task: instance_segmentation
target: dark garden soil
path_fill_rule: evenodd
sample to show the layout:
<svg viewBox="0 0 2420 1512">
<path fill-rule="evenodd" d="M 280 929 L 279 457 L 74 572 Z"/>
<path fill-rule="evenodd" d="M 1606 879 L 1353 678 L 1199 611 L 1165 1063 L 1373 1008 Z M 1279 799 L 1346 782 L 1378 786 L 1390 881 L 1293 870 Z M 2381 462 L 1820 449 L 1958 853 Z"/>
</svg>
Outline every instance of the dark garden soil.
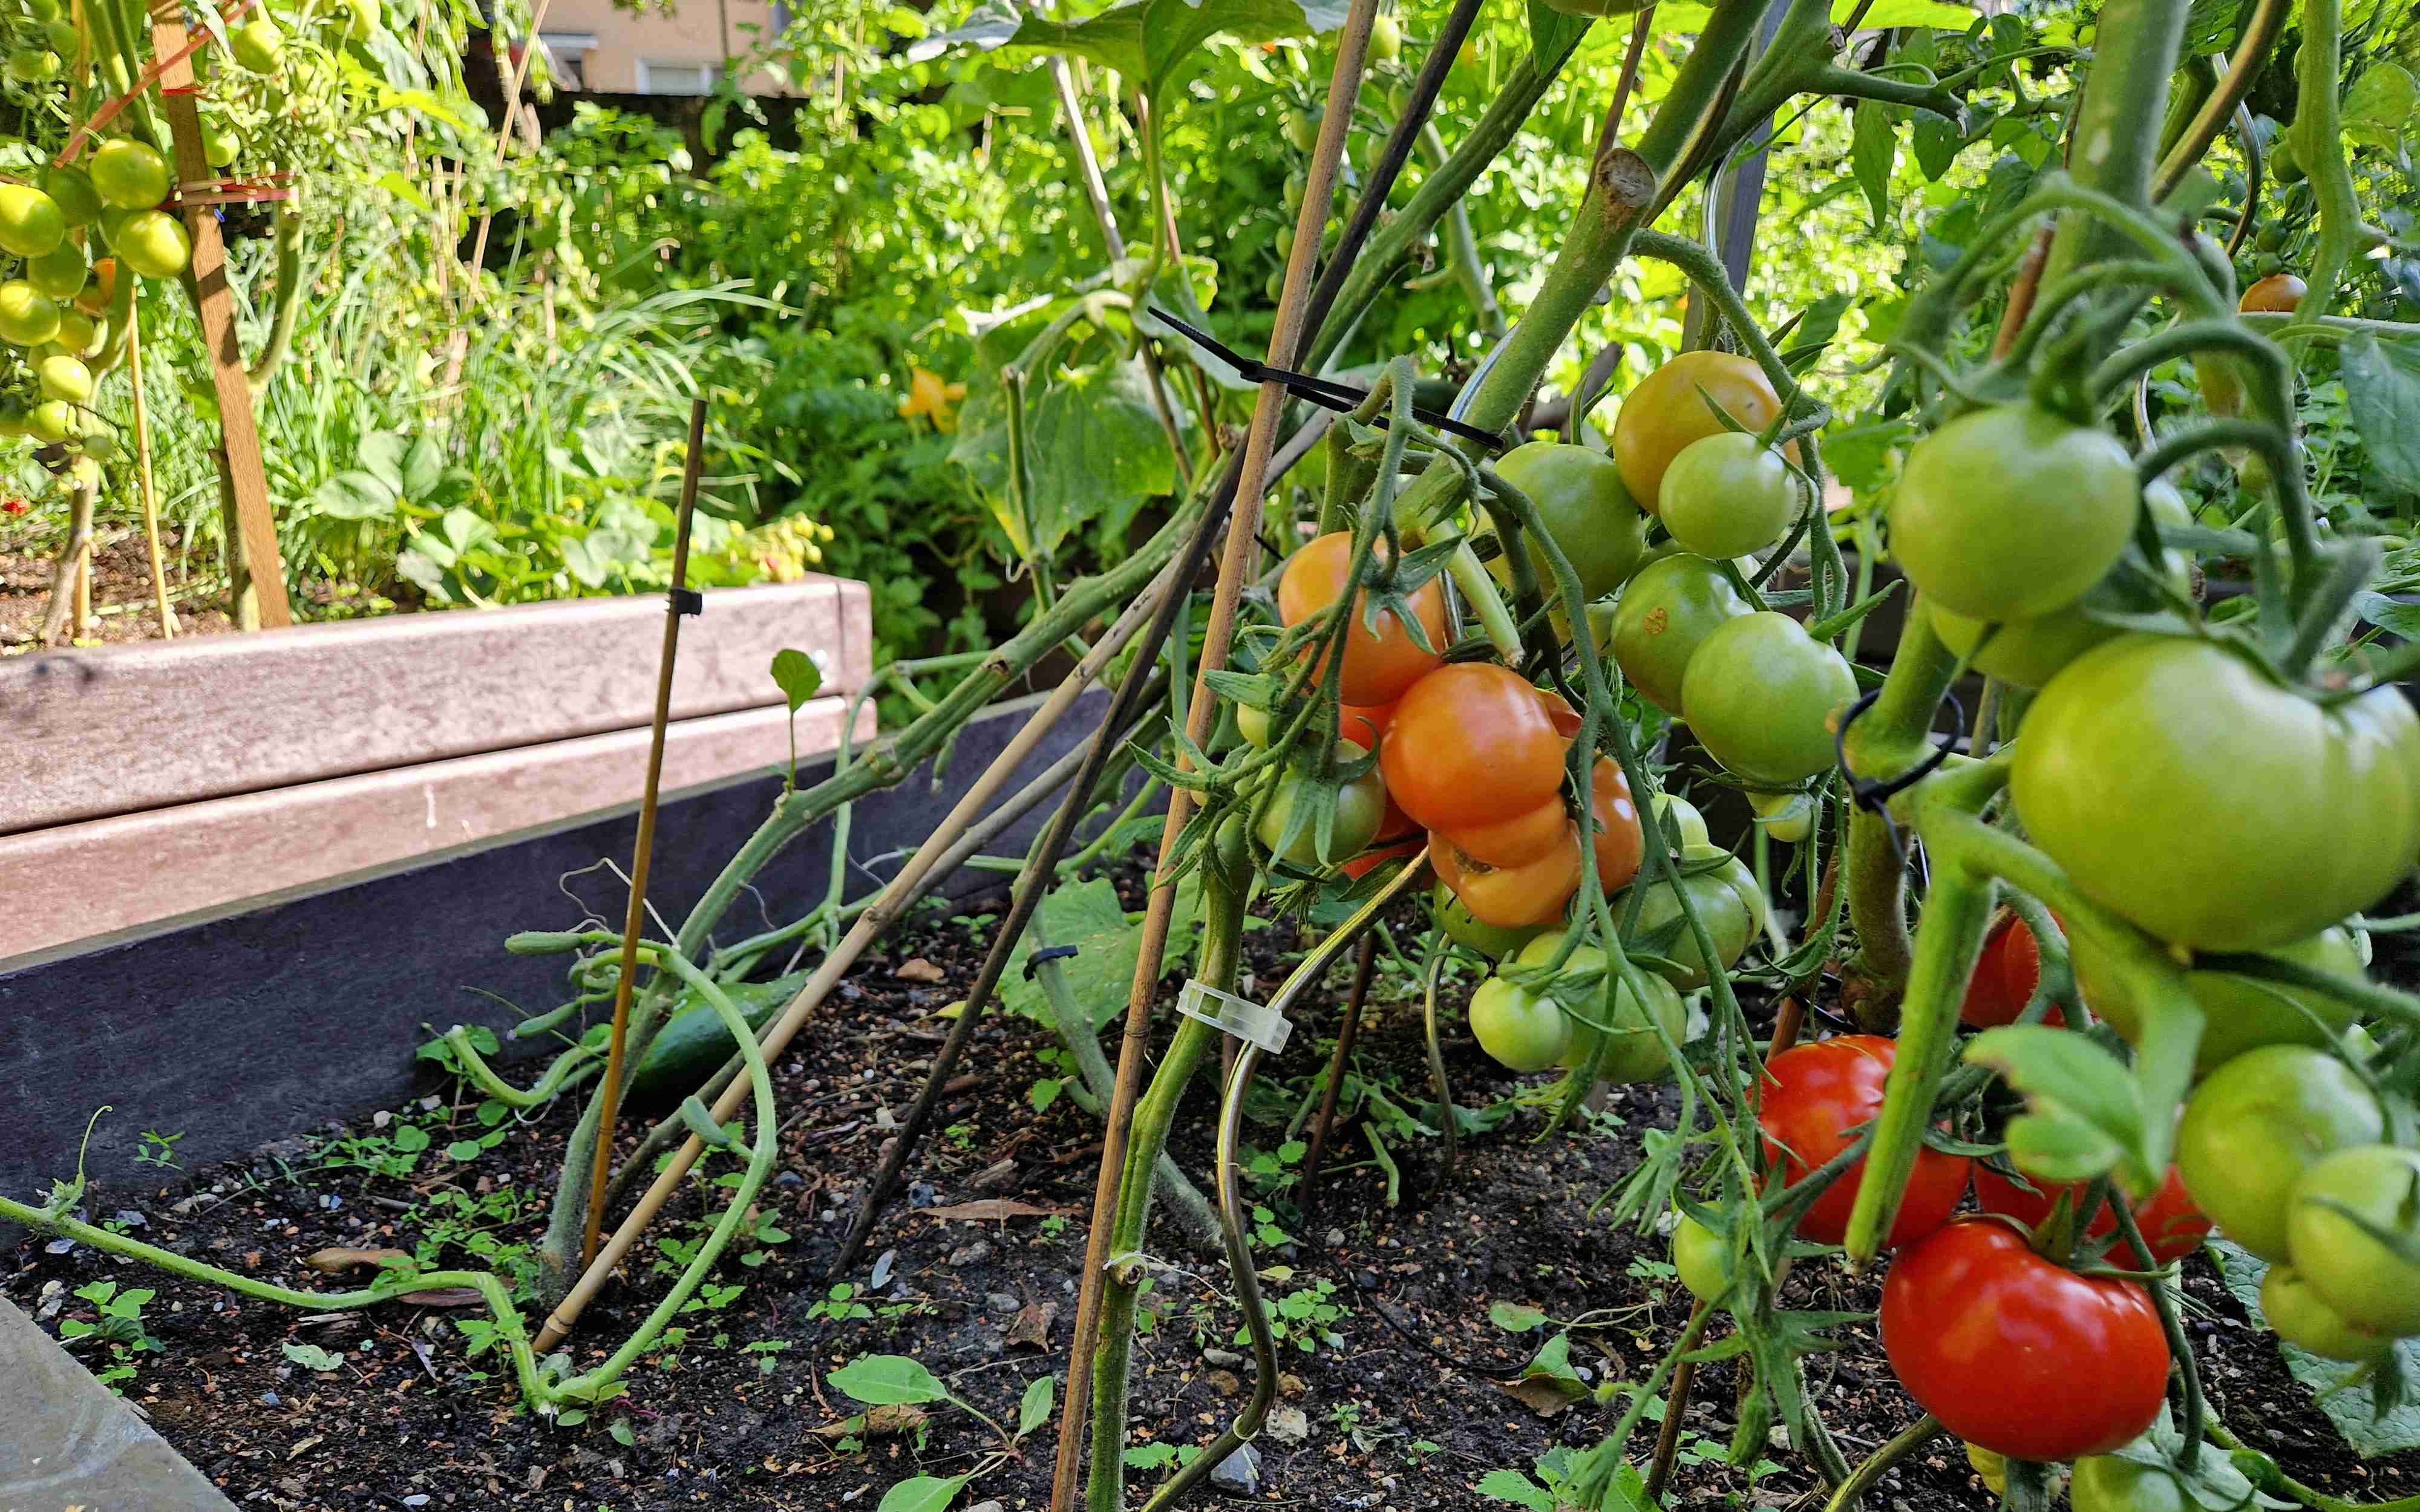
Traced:
<svg viewBox="0 0 2420 1512">
<path fill-rule="evenodd" d="M 170 1442 L 242 1506 L 646 1512 L 679 1507 L 868 1508 L 908 1473 L 958 1474 L 989 1460 L 999 1439 L 965 1410 L 935 1406 L 918 1432 L 845 1447 L 838 1426 L 857 1410 L 825 1377 L 861 1354 L 912 1355 L 985 1415 L 1013 1426 L 1027 1384 L 1064 1366 L 1098 1141 L 1091 1118 L 1064 1097 L 1038 1117 L 1027 1101 L 1050 1037 L 1018 1019 L 985 1024 L 923 1158 L 912 1201 L 887 1216 L 853 1281 L 876 1317 L 835 1319 L 818 1306 L 852 1202 L 942 1034 L 932 1013 L 964 993 L 990 932 L 933 922 L 866 960 L 775 1070 L 786 1128 L 766 1212 L 794 1237 L 714 1277 L 736 1293 L 686 1318 L 687 1336 L 632 1372 L 629 1395 L 575 1427 L 543 1426 L 522 1413 L 496 1356 L 469 1357 L 456 1311 L 396 1304 L 363 1313 L 305 1315 L 34 1239 L 0 1257 L 0 1291 L 50 1327 L 93 1311 L 71 1292 L 98 1279 L 159 1288 L 144 1318 L 163 1350 L 142 1355 L 127 1392 Z M 1552 1446 L 1593 1444 L 1607 1420 L 1591 1402 L 1544 1416 L 1480 1375 L 1419 1351 L 1381 1323 L 1379 1307 L 1442 1353 L 1506 1368 L 1544 1335 L 1510 1335 L 1488 1320 L 1491 1303 L 1605 1323 L 1574 1335 L 1570 1359 L 1593 1381 L 1642 1380 L 1687 1318 L 1687 1298 L 1663 1273 L 1664 1243 L 1615 1231 L 1587 1211 L 1637 1160 L 1638 1130 L 1669 1120 L 1668 1094 L 1639 1087 L 1614 1093 L 1608 1134 L 1531 1142 L 1543 1120 L 1531 1110 L 1466 1143 L 1442 1188 L 1436 1141 L 1401 1151 L 1404 1190 L 1394 1209 L 1358 1135 L 1342 1137 L 1324 1210 L 1306 1223 L 1277 1199 L 1297 1244 L 1272 1300 L 1327 1286 L 1345 1311 L 1309 1351 L 1288 1344 L 1279 1410 L 1260 1441 L 1263 1504 L 1381 1510 L 1499 1506 L 1476 1488 L 1490 1471 L 1525 1470 Z M 446 1145 L 481 1133 L 474 1096 L 457 1099 L 432 1076 L 430 1101 L 292 1141 L 172 1187 L 92 1193 L 90 1208 L 154 1242 L 289 1286 L 334 1288 L 301 1263 L 322 1246 L 413 1247 L 440 1193 L 542 1201 L 573 1109 L 563 1104 L 490 1150 L 458 1164 Z M 2213 1397 L 2236 1431 L 2324 1490 L 2367 1501 L 2420 1492 L 2420 1454 L 2363 1465 L 2207 1273 L 2194 1278 L 2191 1325 Z M 1173 1266 L 1152 1292 L 1157 1324 L 1140 1343 L 1133 1415 L 1135 1448 L 1207 1443 L 1249 1395 L 1250 1371 L 1215 1258 L 1190 1253 L 1164 1223 L 1155 1243 Z M 1670 1504 L 1807 1505 L 1816 1484 L 1777 1433 L 1757 1476 L 1723 1466 L 1738 1380 L 1721 1365 L 1700 1373 Z M 1847 1349 L 1807 1362 L 1823 1414 L 1854 1461 L 1917 1417 L 1890 1379 L 1870 1327 L 1857 1327 Z M 1953 1443 L 1941 1439 L 1890 1473 L 1866 1504 L 1891 1512 L 1993 1505 Z M 1394 1074 L 1410 1107 L 1427 1097 L 1414 1004 L 1376 1003 L 1362 1040 L 1364 1072 Z M 666 1284 L 642 1262 L 587 1311 L 572 1346 L 582 1368 L 625 1336 Z M 1056 1422 L 970 1485 L 957 1504 L 1045 1505 Z M 328 1164 L 337 1137 L 387 1141 L 403 1121 L 435 1135 L 405 1180 Z M 1347 965 L 1280 1065 L 1298 1096 L 1337 1018 Z M 1803 1305 L 1870 1309 L 1877 1288 L 1808 1263 L 1789 1283 Z M 1512 1090 L 1466 1038 L 1446 1052 L 1466 1107 Z M 1203 1076 L 1180 1122 L 1179 1162 L 1203 1172 L 1213 1079 Z M 950 1221 L 924 1211 L 997 1198 L 1048 1211 L 1001 1221 Z M 650 1238 L 693 1240 L 700 1206 L 692 1190 Z M 1258 935 L 1261 977 L 1282 969 L 1283 928 Z M 535 1234 L 536 1215 L 494 1231 L 505 1242 Z"/>
</svg>

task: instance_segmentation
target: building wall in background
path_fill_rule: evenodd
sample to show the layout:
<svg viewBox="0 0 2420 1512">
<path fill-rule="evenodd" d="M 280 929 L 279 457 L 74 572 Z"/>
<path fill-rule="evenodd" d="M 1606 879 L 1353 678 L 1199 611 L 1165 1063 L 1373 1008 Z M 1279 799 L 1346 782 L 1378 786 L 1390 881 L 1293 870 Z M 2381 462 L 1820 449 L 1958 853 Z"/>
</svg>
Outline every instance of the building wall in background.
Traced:
<svg viewBox="0 0 2420 1512">
<path fill-rule="evenodd" d="M 708 94 L 730 58 L 745 56 L 762 40 L 786 26 L 790 7 L 759 0 L 677 0 L 668 8 L 635 14 L 606 0 L 554 0 L 547 8 L 541 34 L 557 64 L 557 87 L 575 92 L 679 95 Z M 770 70 L 759 70 L 742 84 L 751 95 L 794 94 L 785 80 Z"/>
</svg>

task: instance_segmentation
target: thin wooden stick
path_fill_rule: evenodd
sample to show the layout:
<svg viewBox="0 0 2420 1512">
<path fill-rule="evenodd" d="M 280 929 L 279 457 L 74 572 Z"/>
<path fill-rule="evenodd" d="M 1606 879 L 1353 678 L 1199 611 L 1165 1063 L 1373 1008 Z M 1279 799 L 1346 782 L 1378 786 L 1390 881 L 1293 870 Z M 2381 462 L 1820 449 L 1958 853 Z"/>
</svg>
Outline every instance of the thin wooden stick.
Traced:
<svg viewBox="0 0 2420 1512">
<path fill-rule="evenodd" d="M 92 543 L 88 535 L 77 555 L 73 599 L 72 619 L 70 634 L 70 640 L 82 637 L 95 623 L 92 599 Z"/>
<path fill-rule="evenodd" d="M 1379 925 L 1373 924 L 1359 943 L 1355 976 L 1338 1035 L 1318 1115 L 1311 1131 L 1300 1179 L 1301 1206 L 1307 1213 L 1317 1211 L 1320 1176 L 1340 1098 L 1341 1084 L 1356 1042 L 1366 998 L 1375 969 Z"/>
<path fill-rule="evenodd" d="M 769 1060 L 778 1057 L 854 963 L 903 911 L 925 876 L 985 810 L 1038 745 L 1153 613 L 1162 595 L 1171 591 L 1181 555 L 1161 571 L 1016 734 L 892 880 L 876 904 L 865 912 L 778 1018 L 758 1036 L 763 1054 Z M 678 1149 L 547 1320 L 536 1346 L 544 1353 L 560 1341 L 704 1152 L 704 1143 L 693 1134 Z M 710 1117 L 719 1123 L 734 1116 L 751 1091 L 746 1080 L 735 1079 L 716 1102 Z"/>
<path fill-rule="evenodd" d="M 599 1117 L 582 1247 L 582 1265 L 594 1260 L 598 1245 L 619 1105 L 638 949 L 645 920 L 645 903 L 681 622 L 688 611 L 686 572 L 696 499 L 702 469 L 707 401 L 702 396 L 693 401 L 675 530 L 675 549 L 653 714 L 650 747 L 637 829 L 607 1064 L 600 1094 Z"/>
<path fill-rule="evenodd" d="M 1111 1103 L 1108 1109 L 1054 1470 L 1051 1512 L 1071 1512 L 1077 1489 L 1109 1242 L 1135 1107 L 1139 1099 L 1160 971 L 1175 902 L 1174 883 L 1160 883 L 1151 889 L 1125 1023 Z M 1358 91 L 1375 0 L 1356 0 L 1338 39 L 1338 57 L 1297 221 L 1268 349 L 1270 365 L 1291 369 L 1301 352 L 1320 243 Z M 1207 676 L 1224 667 L 1233 640 L 1241 589 L 1254 575 L 1264 493 L 1278 425 L 1287 402 L 1283 384 L 1273 379 L 1260 385 L 1238 474 L 1235 499 L 1187 717 L 1187 737 L 1196 748 L 1205 746 L 1221 702 L 1209 690 Z M 1167 878 L 1193 805 L 1190 790 L 1172 788 L 1155 875 Z M 1096 1445 L 1095 1453 L 1119 1455 L 1124 1445 Z"/>
<path fill-rule="evenodd" d="M 173 639 L 179 629 L 166 590 L 151 445 L 144 390 L 137 300 L 130 300 L 128 307 L 128 358 L 138 479 L 154 597 L 163 638 Z"/>
</svg>

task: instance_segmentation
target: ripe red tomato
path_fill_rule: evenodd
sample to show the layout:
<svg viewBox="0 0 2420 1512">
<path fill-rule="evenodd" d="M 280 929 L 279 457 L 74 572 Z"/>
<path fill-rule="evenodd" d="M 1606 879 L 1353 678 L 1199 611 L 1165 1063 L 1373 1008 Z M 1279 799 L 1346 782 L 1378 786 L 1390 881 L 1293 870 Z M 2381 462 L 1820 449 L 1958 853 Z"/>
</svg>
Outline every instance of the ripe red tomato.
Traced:
<svg viewBox="0 0 2420 1512">
<path fill-rule="evenodd" d="M 1561 700 L 1541 691 L 1503 666 L 1456 662 L 1421 678 L 1400 698 L 1381 748 L 1381 766 L 1388 792 L 1414 821 L 1432 829 L 1453 829 L 1501 823 L 1554 799 L 1561 785 L 1570 732 L 1562 727 Z"/>
<path fill-rule="evenodd" d="M 1388 704 L 1440 664 L 1448 639 L 1444 594 L 1440 582 L 1434 578 L 1408 597 L 1431 649 L 1423 651 L 1392 610 L 1381 610 L 1374 633 L 1364 624 L 1364 595 L 1357 593 L 1342 649 L 1340 693 L 1343 704 L 1362 706 Z M 1306 543 L 1288 562 L 1279 582 L 1278 602 L 1282 622 L 1290 627 L 1329 609 L 1342 598 L 1354 550 L 1351 533 L 1339 531 Z M 1376 554 L 1383 559 L 1383 542 Z"/>
<path fill-rule="evenodd" d="M 2003 911 L 1988 935 L 1961 1007 L 1961 1020 L 1968 1026 L 1983 1029 L 2015 1023 L 2040 984 L 2040 965 L 2039 942 L 2013 912 Z M 2043 1022 L 2053 1026 L 2065 1026 L 2063 1013 L 2054 1005 Z"/>
<path fill-rule="evenodd" d="M 1856 1035 L 1802 1044 L 1769 1061 L 1759 1095 L 1759 1121 L 1768 1165 L 1786 1186 L 1848 1149 L 1854 1132 L 1879 1115 L 1897 1044 L 1885 1037 Z M 1970 1161 L 1927 1148 L 1919 1153 L 1885 1245 L 1900 1248 L 1924 1238 L 1947 1222 L 1966 1190 Z M 1818 1243 L 1840 1243 L 1866 1165 L 1861 1157 L 1807 1211 L 1796 1226 L 1799 1236 Z"/>
<path fill-rule="evenodd" d="M 2191 1199 L 2177 1170 L 2171 1165 L 2160 1189 L 2149 1199 L 2133 1205 L 2132 1212 L 2156 1262 L 2165 1264 L 2195 1252 L 2212 1230 L 2213 1225 Z M 2033 1228 L 2049 1217 L 2061 1195 L 2071 1194 L 2071 1202 L 2082 1203 L 2087 1192 L 2088 1182 L 2055 1183 L 2028 1177 L 2032 1189 L 2024 1187 L 1988 1164 L 1976 1165 L 1973 1183 L 1982 1211 L 2008 1215 Z M 2104 1204 L 2085 1232 L 2096 1240 L 2115 1234 L 2117 1227 L 2114 1215 Z M 2112 1262 L 2121 1268 L 2132 1269 L 2131 1251 L 2112 1250 Z"/>
<path fill-rule="evenodd" d="M 2150 1428 L 2164 1402 L 2171 1357 L 2154 1305 L 2144 1287 L 2131 1281 L 2079 1275 L 2034 1253 L 2014 1228 L 1987 1218 L 1952 1222 L 1898 1257 L 1885 1282 L 1880 1314 L 1881 1336 L 1893 1370 L 1910 1396 L 1961 1439 L 2012 1458 L 2052 1462 L 2113 1452 Z"/>
</svg>

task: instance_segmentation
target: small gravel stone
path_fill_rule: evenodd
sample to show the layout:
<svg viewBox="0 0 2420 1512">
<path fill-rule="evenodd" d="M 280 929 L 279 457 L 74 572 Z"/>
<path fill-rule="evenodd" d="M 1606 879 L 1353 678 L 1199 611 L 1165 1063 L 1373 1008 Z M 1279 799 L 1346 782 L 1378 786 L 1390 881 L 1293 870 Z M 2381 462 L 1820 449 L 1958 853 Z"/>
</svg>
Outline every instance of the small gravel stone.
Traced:
<svg viewBox="0 0 2420 1512">
<path fill-rule="evenodd" d="M 1260 1491 L 1263 1480 L 1260 1455 L 1253 1445 L 1247 1443 L 1240 1446 L 1213 1469 L 1210 1476 L 1211 1484 L 1222 1490 L 1238 1496 L 1252 1496 Z"/>
<path fill-rule="evenodd" d="M 1002 1292 L 992 1292 L 987 1294 L 985 1300 L 987 1308 L 994 1314 L 1004 1316 L 1012 1316 L 1021 1310 L 1022 1304 L 1016 1296 Z"/>
<path fill-rule="evenodd" d="M 1265 1422 L 1264 1430 L 1271 1441 L 1281 1445 L 1294 1445 L 1306 1442 L 1310 1429 L 1309 1419 L 1302 1409 L 1291 1406 L 1278 1406 L 1271 1411 Z"/>
<path fill-rule="evenodd" d="M 1225 1396 L 1233 1396 L 1240 1394 L 1243 1388 L 1240 1379 L 1233 1372 L 1225 1370 L 1211 1370 L 1202 1377 L 1203 1381 L 1217 1394 Z"/>
<path fill-rule="evenodd" d="M 949 1252 L 944 1264 L 952 1268 L 960 1268 L 980 1263 L 989 1258 L 994 1251 L 990 1241 L 979 1240 Z"/>
<path fill-rule="evenodd" d="M 1241 1354 L 1216 1347 L 1202 1350 L 1202 1358 L 1209 1365 L 1231 1368 L 1241 1366 L 1246 1362 Z"/>
</svg>

